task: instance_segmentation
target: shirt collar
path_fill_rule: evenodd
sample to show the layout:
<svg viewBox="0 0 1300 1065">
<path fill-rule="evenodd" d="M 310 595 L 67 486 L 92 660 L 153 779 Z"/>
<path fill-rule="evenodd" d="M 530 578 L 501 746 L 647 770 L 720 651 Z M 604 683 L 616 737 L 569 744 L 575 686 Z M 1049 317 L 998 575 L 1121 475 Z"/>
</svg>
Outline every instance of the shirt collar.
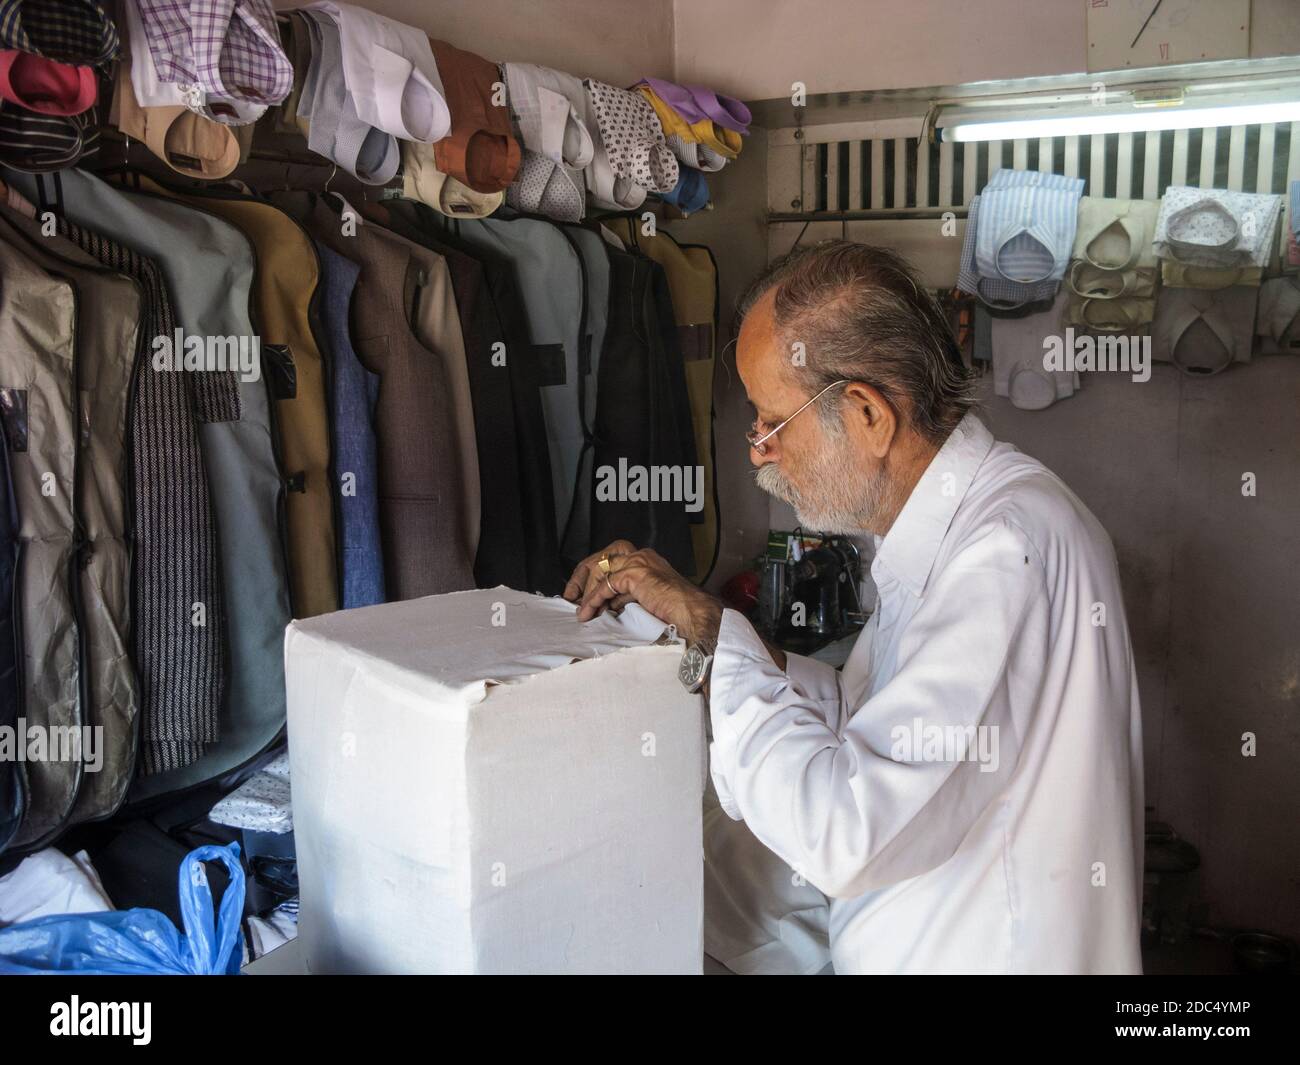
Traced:
<svg viewBox="0 0 1300 1065">
<path fill-rule="evenodd" d="M 916 597 L 923 593 L 939 549 L 957 510 L 994 442 L 992 434 L 974 414 L 967 413 L 939 450 L 915 486 L 888 533 L 877 541 L 876 559 L 872 566 L 873 576 L 880 584 L 881 568 L 897 579 Z"/>
</svg>

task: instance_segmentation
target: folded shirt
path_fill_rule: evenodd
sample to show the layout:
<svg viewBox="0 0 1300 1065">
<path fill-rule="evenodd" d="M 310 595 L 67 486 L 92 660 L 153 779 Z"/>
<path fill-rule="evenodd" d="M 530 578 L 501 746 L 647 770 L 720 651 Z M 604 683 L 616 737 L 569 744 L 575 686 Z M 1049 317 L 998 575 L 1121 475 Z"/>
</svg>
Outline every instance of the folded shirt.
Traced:
<svg viewBox="0 0 1300 1065">
<path fill-rule="evenodd" d="M 573 91 L 584 92 L 576 78 L 544 67 L 523 63 L 508 63 L 503 65 L 511 112 L 524 145 L 523 161 L 515 183 L 506 190 L 506 202 L 518 209 L 536 212 L 564 221 L 580 221 L 585 213 L 585 182 L 581 171 L 593 163 L 595 143 L 570 95 Z"/>
<path fill-rule="evenodd" d="M 155 63 L 151 43 L 139 10 L 134 3 L 126 2 L 120 7 L 126 35 L 123 47 L 124 65 L 128 66 L 134 99 L 139 108 L 168 107 L 186 107 L 202 117 L 230 126 L 245 126 L 256 122 L 266 112 L 266 105 L 245 100 L 209 96 L 194 82 L 162 81 Z"/>
<path fill-rule="evenodd" d="M 496 102 L 497 88 L 502 76 L 497 65 L 473 53 L 457 48 L 441 40 L 430 41 L 451 116 L 451 125 L 447 135 L 434 143 L 435 157 L 441 170 L 479 192 L 490 193 L 504 190 L 514 179 L 520 167 L 521 147 L 515 138 L 506 101 Z"/>
<path fill-rule="evenodd" d="M 273 9 L 269 0 L 148 0 L 135 0 L 159 79 L 192 87 L 194 92 L 219 103 L 245 102 L 265 106 L 281 102 L 293 87 L 293 69 L 281 46 Z M 224 112 L 215 108 L 212 116 L 220 121 Z"/>
<path fill-rule="evenodd" d="M 975 296 L 992 312 L 1005 314 L 1036 313 L 1042 310 L 1056 298 L 1060 285 L 1055 281 L 1043 281 L 1025 284 L 1000 278 L 984 278 L 976 271 L 975 250 L 981 214 L 981 196 L 976 195 L 968 206 L 967 222 L 961 255 L 957 284 L 960 290 Z"/>
<path fill-rule="evenodd" d="M 251 143 L 252 126 L 231 127 L 217 123 L 181 105 L 140 107 L 134 93 L 134 80 L 130 72 L 135 63 L 118 64 L 113 98 L 108 122 L 125 135 L 141 142 L 157 157 L 178 173 L 205 180 L 214 180 L 227 176 L 237 167 L 246 149 L 241 134 Z"/>
<path fill-rule="evenodd" d="M 3 0 L 0 4 L 0 48 L 14 49 L 68 64 L 104 67 L 119 54 L 119 32 L 103 0 L 47 0 L 25 3 L 20 0 Z"/>
<path fill-rule="evenodd" d="M 706 172 L 715 172 L 721 170 L 728 161 L 727 157 L 698 142 L 685 140 L 678 134 L 668 133 L 665 140 L 681 164 L 687 167 Z"/>
<path fill-rule="evenodd" d="M 1067 297 L 1063 293 L 1047 311 L 1015 319 L 994 318 L 991 327 L 992 362 L 995 394 L 1007 398 L 1019 409 L 1032 410 L 1044 409 L 1057 401 L 1071 396 L 1081 387 L 1078 371 L 1050 370 L 1045 368 L 1044 338 L 1059 333 L 1062 327 L 1062 313 Z"/>
<path fill-rule="evenodd" d="M 1093 299 L 1147 298 L 1154 296 L 1159 272 L 1155 268 L 1136 267 L 1125 270 L 1101 269 L 1086 261 L 1076 259 L 1071 261 L 1065 280 L 1066 287 L 1077 296 Z"/>
<path fill-rule="evenodd" d="M 1164 259 L 1161 263 L 1161 278 L 1164 285 L 1171 287 L 1217 289 L 1239 285 L 1260 286 L 1263 272 L 1259 266 L 1243 266 L 1224 268 L 1201 266 Z"/>
<path fill-rule="evenodd" d="M 672 191 L 662 194 L 663 201 L 678 207 L 685 216 L 702 209 L 708 205 L 710 199 L 708 187 L 703 173 L 695 169 L 683 168 L 680 173 L 678 183 Z"/>
<path fill-rule="evenodd" d="M 1079 199 L 1076 233 L 1071 258 L 1085 262 L 1096 268 L 1109 270 L 1154 269 L 1157 264 L 1152 242 L 1160 206 L 1158 201 L 1107 198 L 1084 196 Z"/>
<path fill-rule="evenodd" d="M 1083 179 L 1032 171 L 998 169 L 981 194 L 981 222 L 976 231 L 975 264 L 980 277 L 1024 283 L 1062 280 L 1068 265 L 1076 233 L 1079 202 L 1084 185 Z"/>
<path fill-rule="evenodd" d="M 1272 253 L 1272 243 L 1282 206 L 1282 196 L 1170 185 L 1161 203 L 1154 238 L 1154 248 L 1158 256 L 1187 264 L 1212 267 L 1266 266 Z"/>
<path fill-rule="evenodd" d="M 495 212 L 505 200 L 505 192 L 479 193 L 439 170 L 434 157 L 433 145 L 420 142 L 404 141 L 400 143 L 403 174 L 403 195 L 408 198 L 418 200 L 447 216 L 457 218 L 484 218 Z"/>
<path fill-rule="evenodd" d="M 63 116 L 39 114 L 5 101 L 0 101 L 0 165 L 28 173 L 43 173 L 66 169 L 97 150 L 99 145 L 99 130 L 93 108 L 78 115 Z"/>
<path fill-rule="evenodd" d="M 588 78 L 584 83 L 593 105 L 602 143 L 613 173 L 645 189 L 660 193 L 672 191 L 679 179 L 679 166 L 676 158 L 667 146 L 663 130 L 654 109 L 644 96 Z"/>
<path fill-rule="evenodd" d="M 405 140 L 436 142 L 450 133 L 452 118 L 430 41 L 423 31 L 351 4 L 319 0 L 304 9 L 321 12 L 333 19 L 339 31 L 345 82 L 359 120 L 370 126 Z"/>
<path fill-rule="evenodd" d="M 305 14 L 311 36 L 312 64 L 303 85 L 298 114 L 309 122 L 308 145 L 311 150 L 329 159 L 364 183 L 378 185 L 386 184 L 397 172 L 401 158 L 396 139 L 392 134 L 372 125 L 361 118 L 343 72 L 342 49 L 338 24 L 322 10 L 308 9 Z"/>
<path fill-rule="evenodd" d="M 752 114 L 743 102 L 735 98 L 698 86 L 683 86 L 659 78 L 647 77 L 638 82 L 638 87 L 643 85 L 648 87 L 689 124 L 707 120 L 725 129 L 741 134 L 746 134 L 752 121 Z"/>
<path fill-rule="evenodd" d="M 1202 375 L 1220 372 L 1234 361 L 1248 362 L 1251 357 L 1258 289 L 1241 285 L 1214 291 L 1188 288 L 1168 288 L 1161 293 L 1151 330 L 1154 359 L 1175 363 L 1185 374 Z"/>
<path fill-rule="evenodd" d="M 17 50 L 2 50 L 0 54 L 0 98 L 37 113 L 64 116 L 79 114 L 94 106 L 98 93 L 98 80 L 95 70 L 89 66 L 75 66 Z"/>
<path fill-rule="evenodd" d="M 648 85 L 640 85 L 636 89 L 652 106 L 665 136 L 675 136 L 684 141 L 701 144 L 726 159 L 735 159 L 743 146 L 741 135 L 732 130 L 719 126 L 710 119 L 706 118 L 695 122 L 687 122 Z"/>
<path fill-rule="evenodd" d="M 1110 299 L 1099 299 L 1083 297 L 1070 293 L 1064 309 L 1062 324 L 1093 333 L 1106 334 L 1144 335 L 1155 314 L 1156 299 L 1130 297 Z"/>
<path fill-rule="evenodd" d="M 1300 277 L 1292 276 L 1274 278 L 1264 282 L 1259 291 L 1256 332 L 1261 339 L 1261 352 L 1265 354 L 1300 354 Z"/>
</svg>

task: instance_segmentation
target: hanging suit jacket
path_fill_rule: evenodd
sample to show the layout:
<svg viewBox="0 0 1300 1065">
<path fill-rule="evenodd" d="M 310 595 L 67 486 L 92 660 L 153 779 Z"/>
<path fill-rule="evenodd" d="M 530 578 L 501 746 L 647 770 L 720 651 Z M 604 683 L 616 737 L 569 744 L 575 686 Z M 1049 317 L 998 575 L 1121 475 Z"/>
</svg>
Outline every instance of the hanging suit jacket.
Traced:
<svg viewBox="0 0 1300 1065">
<path fill-rule="evenodd" d="M 682 500 L 617 498 L 602 500 L 599 486 L 602 471 L 636 467 L 672 467 L 694 475 L 697 458 L 682 358 L 664 269 L 649 259 L 610 248 L 612 302 L 598 384 L 594 435 L 597 493 L 592 508 L 591 551 L 621 538 L 656 550 L 682 574 L 693 575 L 694 563 L 689 514 Z"/>
<path fill-rule="evenodd" d="M 15 573 L 19 542 L 18 518 L 11 472 L 8 446 L 0 439 L 0 728 L 16 729 L 22 701 L 18 668 L 18 635 L 15 612 Z M 25 812 L 27 791 L 26 778 L 22 764 L 15 757 L 0 761 L 0 855 L 4 851 L 18 830 Z M 6 310 L 0 301 L 0 312 Z M 4 276 L 0 272 L 0 286 Z"/>
<path fill-rule="evenodd" d="M 234 374 L 198 375 L 205 380 L 200 392 L 200 442 L 212 492 L 229 628 L 229 671 L 218 742 L 204 746 L 201 757 L 172 770 L 138 778 L 128 798 L 133 802 L 234 772 L 272 743 L 283 730 L 285 715 L 282 637 L 290 616 L 282 520 L 282 479 L 277 463 L 266 380 L 244 381 Z M 97 230 L 160 263 L 174 302 L 179 325 L 188 336 L 253 336 L 249 310 L 254 264 L 249 242 L 233 227 L 212 215 L 162 197 L 119 190 L 80 170 L 63 171 L 64 212 L 71 221 Z M 5 173 L 5 180 L 33 199 L 36 184 L 24 175 Z M 182 760 L 189 740 L 178 739 Z"/>
<path fill-rule="evenodd" d="M 399 249 L 405 248 L 418 264 L 417 283 L 412 293 L 412 327 L 416 338 L 434 357 L 440 365 L 446 391 L 447 415 L 452 431 L 451 453 L 459 467 L 459 475 L 455 483 L 459 498 L 453 501 L 471 562 L 476 555 L 481 531 L 481 496 L 478 452 L 466 352 L 451 270 L 445 258 L 425 245 L 381 226 L 378 231 L 388 243 Z"/>
<path fill-rule="evenodd" d="M 181 196 L 146 182 L 145 187 L 202 208 L 236 226 L 251 243 L 255 257 L 254 312 L 261 348 L 261 368 L 276 403 L 281 458 L 286 477 L 286 515 L 289 552 L 290 600 L 294 617 L 304 618 L 338 610 L 339 600 L 334 498 L 330 475 L 330 435 L 326 396 L 327 369 L 314 325 L 317 318 L 320 267 L 312 241 L 298 224 L 273 206 L 249 199 L 220 196 Z"/>
<path fill-rule="evenodd" d="M 135 770 L 139 698 L 130 648 L 130 552 L 128 547 L 127 440 L 127 406 L 141 324 L 143 297 L 138 283 L 104 267 L 63 237 L 42 235 L 41 224 L 6 208 L 0 210 L 0 231 L 43 269 L 71 280 L 77 293 L 73 363 L 73 405 L 79 428 L 76 459 L 74 514 L 77 532 L 77 586 L 73 593 L 80 630 L 82 724 L 97 729 L 93 754 L 83 745 L 83 762 L 95 758 L 95 771 L 84 772 L 67 825 L 104 818 L 115 812 L 124 799 Z M 31 843 L 25 828 L 19 837 Z"/>
<path fill-rule="evenodd" d="M 482 266 L 490 297 L 490 308 L 483 331 L 504 346 L 493 353 L 494 370 L 503 358 L 507 374 L 516 445 L 516 461 L 519 473 L 518 500 L 522 513 L 527 581 L 522 587 L 547 595 L 559 594 L 570 571 L 563 568 L 558 547 L 556 507 L 541 390 L 531 357 L 531 337 L 512 261 L 498 250 L 466 239 L 460 232 L 460 224 L 423 203 L 397 200 L 389 208 L 412 210 L 426 231 L 437 233 L 439 241 L 473 258 Z M 492 494 L 499 497 L 512 491 L 497 484 Z M 498 405 L 490 405 L 488 409 L 505 413 Z M 510 357 L 510 353 L 525 353 L 525 357 Z"/>
<path fill-rule="evenodd" d="M 76 535 L 74 514 L 76 447 L 73 366 L 77 294 L 71 282 L 41 269 L 6 232 L 0 242 L 0 393 L 4 398 L 4 426 L 21 520 L 15 583 L 18 629 L 21 646 L 21 704 L 19 714 L 28 725 L 48 729 L 79 729 L 82 723 L 79 634 L 74 607 Z M 27 814 L 12 843 L 35 846 L 56 834 L 72 813 L 82 777 L 82 760 L 59 758 L 47 757 L 22 763 L 28 790 Z"/>
<path fill-rule="evenodd" d="M 658 229 L 653 237 L 643 234 L 639 219 L 613 218 L 604 223 L 630 247 L 660 264 L 666 273 L 683 361 L 697 454 L 705 469 L 704 507 L 691 526 L 696 578 L 702 583 L 713 570 L 719 546 L 716 479 L 713 432 L 713 398 L 718 310 L 718 272 L 711 251 L 703 245 L 680 244 L 669 233 Z"/>
<path fill-rule="evenodd" d="M 522 499 L 509 365 L 493 365 L 494 345 L 507 342 L 493 301 L 485 268 L 478 260 L 438 238 L 437 229 L 423 227 L 417 209 L 428 209 L 414 201 L 394 200 L 371 212 L 371 220 L 443 257 L 449 268 L 464 344 L 479 479 L 480 525 L 474 567 L 475 581 L 480 588 L 504 584 L 516 588 L 529 588 Z"/>
<path fill-rule="evenodd" d="M 378 457 L 375 430 L 375 407 L 378 399 L 379 377 L 364 367 L 352 346 L 348 320 L 351 301 L 361 270 L 355 263 L 317 242 L 323 277 L 322 325 L 329 370 L 328 390 L 334 440 L 332 481 L 338 516 L 341 604 L 344 609 L 385 602 L 384 577 L 378 491 Z"/>
<path fill-rule="evenodd" d="M 227 667 L 225 619 L 209 485 L 200 450 L 193 378 L 206 381 L 208 375 L 156 372 L 152 364 L 154 339 L 173 336 L 177 320 L 158 264 L 124 246 L 64 220 L 59 231 L 103 265 L 138 281 L 144 300 L 126 421 L 130 437 L 132 557 L 132 647 L 140 693 L 139 772 L 146 774 L 177 767 L 178 736 L 186 737 L 189 760 L 200 756 L 204 744 L 216 741 Z M 206 604 L 205 624 L 194 625 L 193 606 Z"/>
<path fill-rule="evenodd" d="M 577 245 L 563 228 L 547 220 L 525 217 L 505 218 L 458 221 L 456 232 L 476 250 L 510 262 L 526 318 L 530 342 L 522 357 L 541 391 L 552 478 L 557 538 L 562 545 L 573 514 L 575 490 L 589 433 L 582 416 L 586 391 L 592 384 L 590 344 L 586 337 L 587 289 L 583 257 Z"/>
<path fill-rule="evenodd" d="M 373 225 L 357 224 L 354 234 L 344 237 L 342 220 L 322 200 L 303 192 L 272 193 L 272 201 L 301 222 L 318 241 L 359 263 L 361 271 L 352 306 L 352 342 L 365 368 L 381 377 L 375 418 L 379 457 L 379 501 L 387 595 L 392 601 L 473 588 L 472 557 L 465 531 L 463 469 L 458 455 L 454 413 L 444 362 L 414 333 L 409 307 L 443 307 L 445 294 L 430 290 L 447 269 L 437 257 Z"/>
<path fill-rule="evenodd" d="M 593 431 L 596 413 L 596 384 L 605 344 L 611 297 L 611 269 L 609 259 L 610 250 L 605 238 L 594 230 L 573 223 L 560 227 L 581 255 L 585 285 L 585 322 L 581 355 L 586 372 L 580 388 L 582 405 L 581 414 L 584 442 L 575 479 L 574 498 L 561 547 L 562 557 L 570 570 L 591 552 L 592 505 L 594 468 Z"/>
</svg>

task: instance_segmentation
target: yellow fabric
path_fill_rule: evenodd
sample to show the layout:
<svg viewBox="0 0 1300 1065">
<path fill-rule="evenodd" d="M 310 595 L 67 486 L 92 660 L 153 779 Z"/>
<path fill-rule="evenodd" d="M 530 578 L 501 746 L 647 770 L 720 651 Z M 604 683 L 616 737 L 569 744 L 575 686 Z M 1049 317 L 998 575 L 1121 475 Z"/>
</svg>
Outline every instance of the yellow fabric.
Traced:
<svg viewBox="0 0 1300 1065">
<path fill-rule="evenodd" d="M 666 137 L 676 135 L 686 141 L 705 145 L 728 159 L 734 159 L 739 155 L 743 142 L 741 135 L 706 118 L 692 124 L 687 122 L 649 86 L 642 85 L 637 87 L 654 108 Z"/>
<path fill-rule="evenodd" d="M 296 376 L 296 396 L 276 401 L 282 464 L 286 476 L 303 475 L 304 491 L 285 491 L 291 595 L 294 617 L 304 618 L 339 610 L 337 547 L 330 476 L 330 447 L 324 358 L 310 324 L 310 306 L 320 280 L 319 258 L 308 236 L 293 220 L 271 205 L 259 202 L 179 195 L 142 178 L 141 185 L 207 211 L 235 225 L 252 243 L 257 259 L 257 283 L 254 290 L 255 318 L 262 345 L 285 345 L 290 352 Z M 262 353 L 262 374 L 268 374 L 268 357 Z"/>
<path fill-rule="evenodd" d="M 691 526 L 697 581 L 703 581 L 712 564 L 718 539 L 718 518 L 714 502 L 714 472 L 712 458 L 712 428 L 713 381 L 716 358 L 717 287 L 716 267 L 707 248 L 681 245 L 668 234 L 657 230 L 654 236 L 644 235 L 640 220 L 623 217 L 607 220 L 602 223 L 630 248 L 636 249 L 663 267 L 667 276 L 676 321 L 681 333 L 705 327 L 708 331 L 707 358 L 687 358 L 684 365 L 698 460 L 704 469 L 704 495 L 703 522 Z"/>
</svg>

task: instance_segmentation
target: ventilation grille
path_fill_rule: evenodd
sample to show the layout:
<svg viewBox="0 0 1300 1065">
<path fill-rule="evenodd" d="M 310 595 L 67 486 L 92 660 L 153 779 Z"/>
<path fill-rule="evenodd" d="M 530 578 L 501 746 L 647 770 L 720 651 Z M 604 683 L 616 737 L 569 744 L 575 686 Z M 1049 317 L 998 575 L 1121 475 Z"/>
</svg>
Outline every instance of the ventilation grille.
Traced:
<svg viewBox="0 0 1300 1065">
<path fill-rule="evenodd" d="M 966 206 L 999 167 L 1046 171 L 1085 179 L 1085 195 L 1138 199 L 1159 199 L 1169 185 L 1188 185 L 1264 193 L 1284 193 L 1290 180 L 1300 179 L 1300 122 L 1184 130 L 1060 137 L 1029 140 L 922 144 L 918 138 L 875 139 L 804 145 L 800 203 L 802 211 L 859 211 Z"/>
</svg>

